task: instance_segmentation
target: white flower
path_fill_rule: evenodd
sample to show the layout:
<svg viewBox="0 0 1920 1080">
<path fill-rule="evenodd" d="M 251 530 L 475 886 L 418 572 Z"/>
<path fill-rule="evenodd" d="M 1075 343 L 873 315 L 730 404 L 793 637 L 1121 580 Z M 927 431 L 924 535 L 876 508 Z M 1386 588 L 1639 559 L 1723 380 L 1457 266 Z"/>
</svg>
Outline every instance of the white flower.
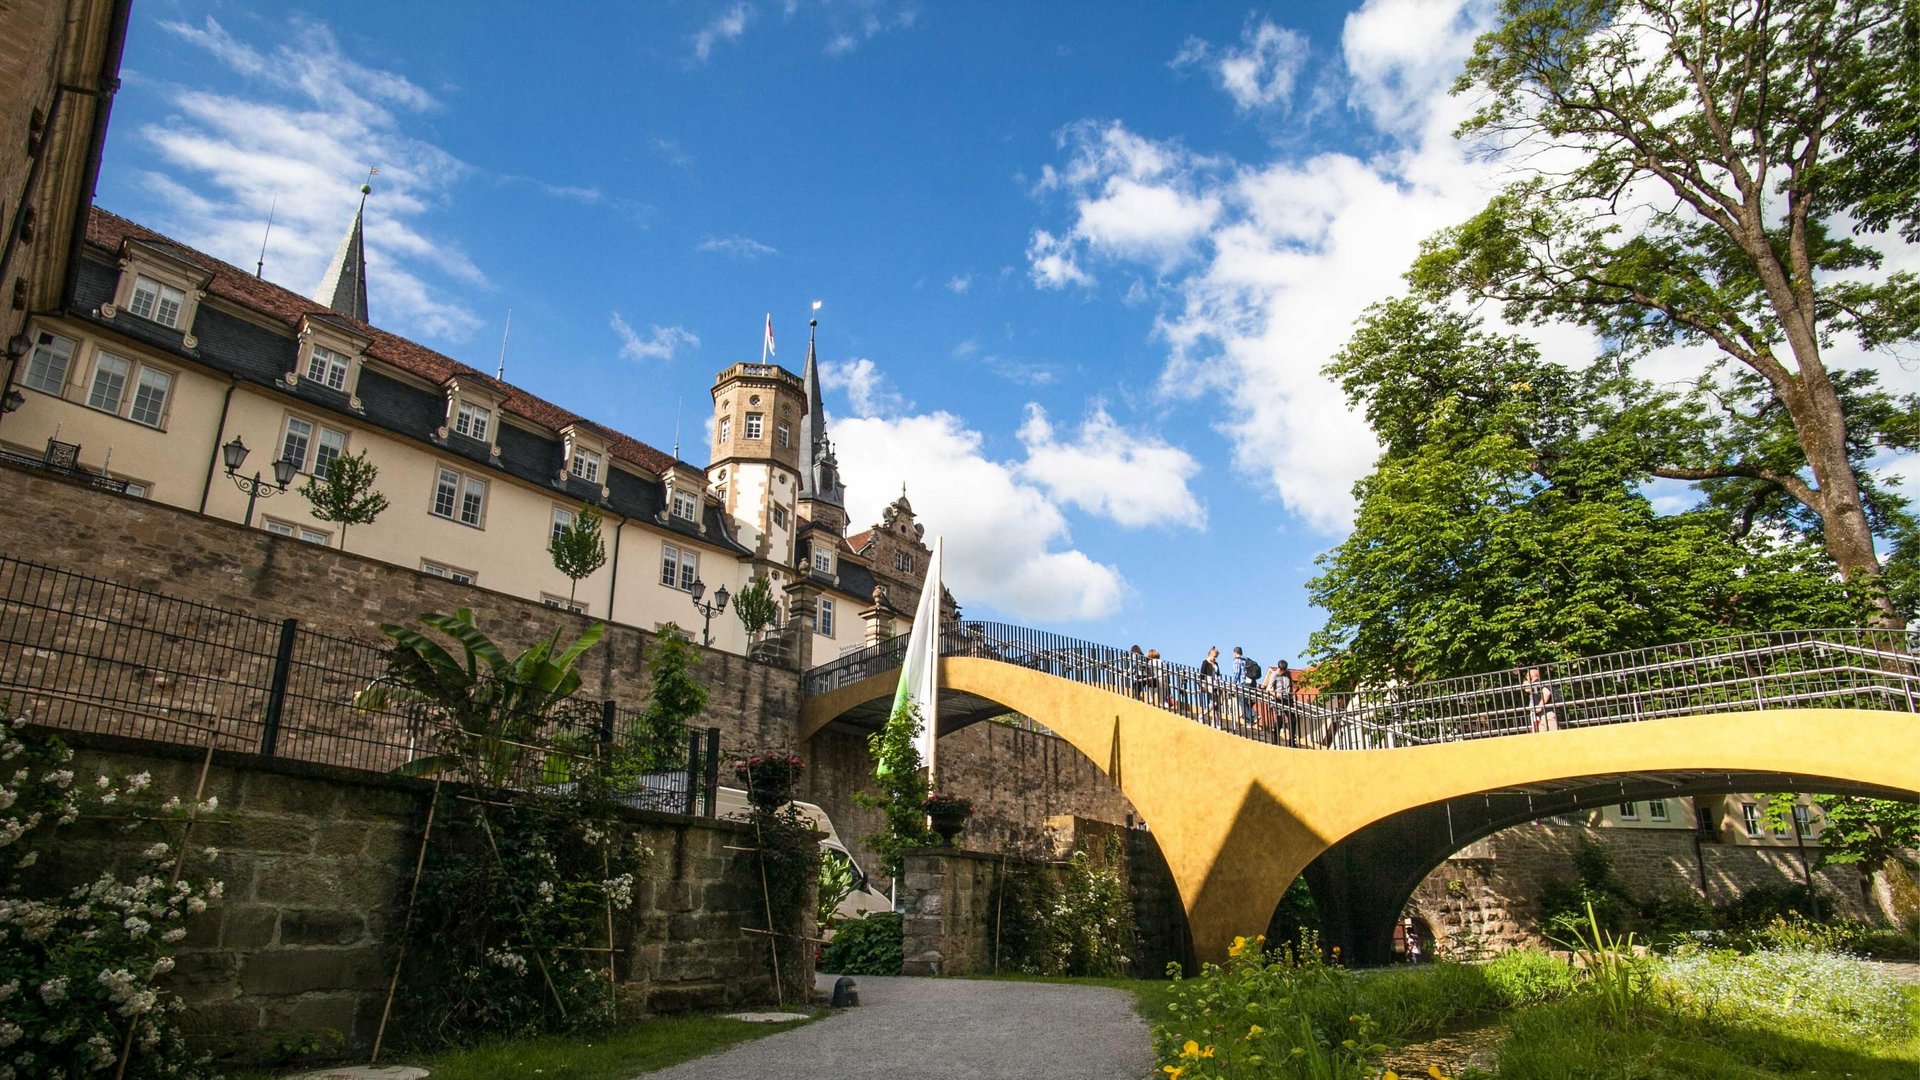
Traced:
<svg viewBox="0 0 1920 1080">
<path fill-rule="evenodd" d="M 39 853 L 37 852 L 30 852 L 21 858 L 17 864 L 18 868 L 25 869 L 34 865 L 37 861 Z"/>
<path fill-rule="evenodd" d="M 169 812 L 177 810 L 181 807 L 182 803 L 181 799 L 177 795 L 171 797 L 164 802 L 161 807 L 162 811 Z"/>
<path fill-rule="evenodd" d="M 111 786 L 111 781 L 106 775 L 99 775 L 96 781 L 96 788 L 103 791 L 107 789 Z"/>
<path fill-rule="evenodd" d="M 150 786 L 152 778 L 150 772 L 142 772 L 127 778 L 127 791 L 132 792 L 139 792 Z"/>
<path fill-rule="evenodd" d="M 220 848 L 209 846 L 204 849 L 205 858 L 212 859 L 218 858 L 221 853 Z"/>
<path fill-rule="evenodd" d="M 10 1022 L 0 1022 L 0 1048 L 11 1046 L 23 1036 L 24 1032 L 19 1026 Z"/>
<path fill-rule="evenodd" d="M 171 944 L 180 941 L 186 936 L 187 932 L 184 928 L 175 927 L 164 932 L 161 936 L 161 940 L 166 943 Z M 165 958 L 171 966 L 171 958 Z"/>
<path fill-rule="evenodd" d="M 144 936 L 152 928 L 150 923 L 136 916 L 130 916 L 122 922 L 124 927 L 128 932 L 129 937 L 136 940 Z"/>
<path fill-rule="evenodd" d="M 149 977 L 157 977 L 171 972 L 175 966 L 175 960 L 169 956 L 162 956 L 155 961 Z"/>
<path fill-rule="evenodd" d="M 113 791 L 109 791 L 100 796 L 100 802 L 104 805 L 116 802 L 118 793 Z"/>
<path fill-rule="evenodd" d="M 150 860 L 155 860 L 163 858 L 169 853 L 170 847 L 166 842 L 156 842 L 143 852 L 143 857 Z"/>
<path fill-rule="evenodd" d="M 4 1003 L 19 991 L 19 982 L 17 978 L 4 984 L 0 984 L 0 1003 Z"/>
<path fill-rule="evenodd" d="M 207 906 L 204 900 L 198 897 L 192 897 L 187 900 L 187 909 L 191 914 L 198 915 L 205 911 Z"/>
<path fill-rule="evenodd" d="M 61 976 L 42 983 L 39 989 L 40 996 L 48 1005 L 57 1004 L 65 998 L 69 984 L 69 977 Z"/>
<path fill-rule="evenodd" d="M 217 796 L 211 796 L 200 804 L 199 809 L 204 812 L 212 812 L 218 809 L 219 801 Z"/>
<path fill-rule="evenodd" d="M 10 809 L 14 804 L 17 798 L 16 792 L 10 789 L 0 789 L 0 810 Z"/>
</svg>

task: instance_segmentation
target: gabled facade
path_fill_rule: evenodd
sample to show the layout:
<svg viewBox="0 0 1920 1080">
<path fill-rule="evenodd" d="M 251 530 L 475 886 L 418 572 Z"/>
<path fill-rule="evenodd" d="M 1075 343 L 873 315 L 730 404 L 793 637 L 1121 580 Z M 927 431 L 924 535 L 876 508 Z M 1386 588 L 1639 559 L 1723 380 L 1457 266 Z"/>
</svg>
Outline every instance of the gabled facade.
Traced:
<svg viewBox="0 0 1920 1080">
<path fill-rule="evenodd" d="M 306 298 L 97 208 L 88 221 L 70 302 L 29 320 L 27 348 L 9 374 L 25 401 L 0 421 L 0 448 L 17 459 L 71 461 L 133 494 L 236 522 L 248 516 L 248 497 L 226 471 L 221 448 L 237 438 L 250 450 L 239 477 L 264 476 L 268 492 L 253 508 L 250 525 L 299 541 L 342 547 L 389 563 L 641 627 L 675 623 L 699 636 L 704 621 L 691 596 L 698 582 L 709 604 L 723 585 L 732 595 L 756 577 L 769 577 L 788 611 L 814 623 L 796 660 L 827 659 L 863 639 L 857 612 L 871 603 L 872 585 L 858 559 L 827 574 L 808 572 L 802 487 L 832 467 L 810 354 L 808 382 L 774 365 L 737 364 L 717 376 L 711 465 L 684 461 L 365 321 L 365 261 L 358 214 L 317 298 Z M 297 489 L 339 455 L 364 452 L 380 472 L 375 486 L 391 505 L 373 524 L 348 529 L 315 518 Z M 554 568 L 547 546 L 584 503 L 602 508 L 608 564 L 575 585 Z M 742 653 L 750 642 L 730 609 L 709 621 L 713 646 Z M 273 491 L 273 463 L 292 460 L 296 476 L 285 492 Z"/>
</svg>

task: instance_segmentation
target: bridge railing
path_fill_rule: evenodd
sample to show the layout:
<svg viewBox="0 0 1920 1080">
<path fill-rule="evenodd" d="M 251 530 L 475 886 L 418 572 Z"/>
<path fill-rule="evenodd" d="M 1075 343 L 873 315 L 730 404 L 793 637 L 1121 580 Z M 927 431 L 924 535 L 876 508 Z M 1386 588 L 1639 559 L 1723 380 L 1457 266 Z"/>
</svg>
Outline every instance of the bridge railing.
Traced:
<svg viewBox="0 0 1920 1080">
<path fill-rule="evenodd" d="M 1572 728 L 1712 712 L 1818 706 L 1920 711 L 1920 632 L 1874 629 L 1830 629 L 1747 634 L 1658 646 L 1425 683 L 1284 698 L 1225 679 L 1203 677 L 1197 668 L 1161 660 L 1144 662 L 1128 650 L 1007 624 L 969 621 L 944 626 L 940 654 L 998 660 L 1142 700 L 1208 725 L 1268 743 L 1340 749 L 1388 748 L 1526 733 L 1544 727 Z M 809 672 L 804 693 L 815 695 L 899 668 L 907 641 L 897 638 L 849 654 Z"/>
</svg>

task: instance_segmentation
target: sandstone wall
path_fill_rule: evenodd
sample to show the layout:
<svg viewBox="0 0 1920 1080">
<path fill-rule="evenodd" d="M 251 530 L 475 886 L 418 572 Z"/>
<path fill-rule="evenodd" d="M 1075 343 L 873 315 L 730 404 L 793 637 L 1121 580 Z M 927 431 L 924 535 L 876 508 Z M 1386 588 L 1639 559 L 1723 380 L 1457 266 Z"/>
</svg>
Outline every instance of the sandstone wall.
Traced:
<svg viewBox="0 0 1920 1080">
<path fill-rule="evenodd" d="M 954 976 L 993 972 L 994 897 L 1002 865 L 998 856 L 955 850 L 928 850 L 905 856 L 900 894 L 903 911 L 903 975 Z"/>
<path fill-rule="evenodd" d="M 188 1005 L 183 1026 L 201 1045 L 230 1061 L 262 1061 L 284 1040 L 321 1030 L 340 1033 L 346 1053 L 364 1053 L 371 1045 L 383 1006 L 431 789 L 424 782 L 225 753 L 217 755 L 204 792 L 219 799 L 218 809 L 195 823 L 189 844 L 219 849 L 216 859 L 189 864 L 190 877 L 209 875 L 224 883 L 225 896 L 193 920 L 177 951 L 171 986 Z M 731 850 L 749 842 L 743 824 L 634 812 L 631 820 L 655 854 L 619 934 L 634 944 L 619 967 L 623 981 L 648 1012 L 724 1007 L 772 999 L 767 946 L 739 929 L 765 922 L 752 858 Z M 59 833 L 60 846 L 39 860 L 49 886 L 92 878 L 105 868 L 127 864 L 153 840 L 178 841 L 179 824 L 83 821 Z M 193 797 L 202 761 L 192 749 L 93 736 L 67 737 L 79 747 L 74 768 L 80 775 L 152 773 L 155 797 Z"/>
<path fill-rule="evenodd" d="M 1426 920 L 1442 943 L 1455 933 L 1469 934 L 1494 950 L 1544 944 L 1538 901 L 1550 885 L 1576 879 L 1571 859 L 1583 838 L 1603 845 L 1612 855 L 1615 876 L 1636 899 L 1653 899 L 1679 894 L 1719 906 L 1757 888 L 1805 887 L 1799 855 L 1794 849 L 1695 842 L 1695 833 L 1685 830 L 1611 829 L 1537 822 L 1505 830 L 1462 850 L 1424 879 L 1408 905 L 1412 913 Z M 1878 918 L 1862 901 L 1855 868 L 1836 866 L 1812 872 L 1816 887 L 1834 902 L 1839 913 L 1854 918 Z"/>
</svg>

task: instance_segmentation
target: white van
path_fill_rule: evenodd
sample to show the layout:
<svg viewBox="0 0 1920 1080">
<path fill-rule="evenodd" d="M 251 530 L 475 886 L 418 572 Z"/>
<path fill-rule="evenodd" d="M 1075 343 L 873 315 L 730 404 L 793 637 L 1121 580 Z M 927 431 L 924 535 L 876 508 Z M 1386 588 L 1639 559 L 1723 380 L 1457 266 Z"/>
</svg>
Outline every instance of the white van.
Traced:
<svg viewBox="0 0 1920 1080">
<path fill-rule="evenodd" d="M 892 904 L 888 896 L 875 889 L 839 836 L 830 818 L 819 805 L 796 800 L 792 805 L 823 835 L 820 842 L 823 858 L 842 860 L 852 868 L 856 886 L 835 910 L 836 917 L 841 920 L 862 917 L 868 914 L 892 912 Z M 739 820 L 750 820 L 752 808 L 743 789 L 719 786 L 715 791 L 715 817 Z"/>
</svg>

